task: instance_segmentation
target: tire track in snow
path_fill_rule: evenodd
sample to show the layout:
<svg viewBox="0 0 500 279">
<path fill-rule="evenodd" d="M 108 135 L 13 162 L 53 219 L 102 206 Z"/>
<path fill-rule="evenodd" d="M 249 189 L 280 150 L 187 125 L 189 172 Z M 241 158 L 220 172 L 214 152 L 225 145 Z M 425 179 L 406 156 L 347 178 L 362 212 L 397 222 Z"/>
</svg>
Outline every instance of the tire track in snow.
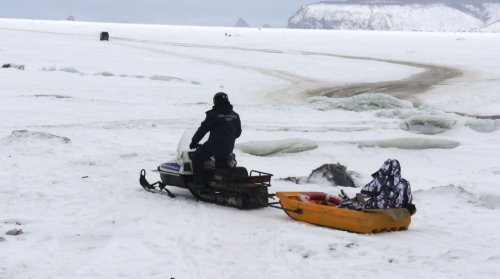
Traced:
<svg viewBox="0 0 500 279">
<path fill-rule="evenodd" d="M 170 51 L 154 49 L 149 48 L 150 51 L 177 56 L 213 64 L 218 64 L 245 70 L 251 70 L 286 81 L 291 83 L 291 85 L 276 92 L 270 92 L 270 96 L 281 93 L 295 92 L 304 98 L 315 96 L 342 97 L 348 97 L 369 92 L 389 94 L 397 98 L 405 99 L 410 101 L 417 105 L 419 104 L 416 95 L 427 91 L 433 86 L 440 84 L 447 80 L 461 76 L 463 73 L 459 70 L 454 68 L 443 66 L 399 60 L 360 56 L 336 54 L 320 52 L 300 51 L 285 51 L 273 49 L 239 47 L 167 42 L 116 37 L 112 41 L 132 42 L 146 44 L 164 45 L 176 47 L 230 50 L 235 50 L 275 54 L 286 54 L 313 55 L 358 60 L 381 62 L 423 69 L 423 72 L 399 80 L 365 83 L 360 82 L 339 86 L 329 85 L 324 82 L 319 81 L 280 70 L 267 69 L 250 66 L 246 66 L 226 61 L 204 58 L 192 55 L 175 53 Z M 34 30 L 7 28 L 0 28 L 0 30 L 40 33 L 55 35 L 67 35 L 74 36 L 91 37 L 91 35 L 83 34 Z M 490 116 L 467 115 L 473 117 L 479 117 L 489 119 L 498 119 L 498 115 Z"/>
<path fill-rule="evenodd" d="M 356 83 L 342 86 L 334 87 L 319 88 L 309 93 L 309 95 L 314 96 L 343 97 L 349 97 L 364 93 L 384 93 L 389 94 L 397 98 L 409 100 L 418 105 L 418 101 L 414 95 L 428 91 L 431 87 L 439 84 L 449 79 L 457 78 L 464 73 L 454 68 L 443 66 L 405 61 L 388 59 L 384 59 L 369 57 L 363 57 L 333 54 L 308 52 L 304 52 L 305 55 L 317 55 L 330 56 L 348 59 L 383 62 L 423 69 L 423 71 L 405 78 L 397 80 L 366 83 Z"/>
<path fill-rule="evenodd" d="M 203 62 L 208 64 L 219 65 L 225 66 L 241 70 L 257 72 L 264 75 L 274 77 L 292 83 L 292 84 L 304 82 L 311 83 L 317 83 L 321 81 L 297 75 L 281 70 L 262 68 L 253 66 L 243 65 L 225 60 L 209 58 L 199 56 L 190 54 L 183 54 L 176 52 L 163 49 L 159 49 L 151 47 L 143 46 L 132 45 L 127 42 L 138 43 L 152 44 L 148 41 L 137 40 L 129 39 L 118 38 L 115 40 L 121 40 L 126 42 L 124 43 L 117 43 L 123 46 L 128 47 L 135 49 L 140 49 L 160 54 L 169 55 L 186 59 L 194 60 L 199 62 Z M 162 45 L 165 43 L 158 42 L 157 45 Z M 211 48 L 209 45 L 207 48 Z"/>
<path fill-rule="evenodd" d="M 429 64 L 398 60 L 362 56 L 344 55 L 320 52 L 300 51 L 285 51 L 269 49 L 252 48 L 228 46 L 219 46 L 196 44 L 165 42 L 150 40 L 142 40 L 118 37 L 114 39 L 121 41 L 181 47 L 245 51 L 266 53 L 273 54 L 292 54 L 330 57 L 355 60 L 372 61 L 422 69 L 423 71 L 405 78 L 397 80 L 366 83 L 356 83 L 339 86 L 325 86 L 325 82 L 321 82 L 316 80 L 282 71 L 245 66 L 224 61 L 211 59 L 211 63 L 219 63 L 227 66 L 231 66 L 246 70 L 252 70 L 291 82 L 291 87 L 297 86 L 304 88 L 304 96 L 350 97 L 356 95 L 364 93 L 386 93 L 398 98 L 405 99 L 418 103 L 414 95 L 426 92 L 430 88 L 447 80 L 461 76 L 462 72 L 454 68 Z"/>
<path fill-rule="evenodd" d="M 455 68 L 430 64 L 399 60 L 362 56 L 345 55 L 320 52 L 300 51 L 285 51 L 272 49 L 252 48 L 229 46 L 221 46 L 197 44 L 166 42 L 125 38 L 118 37 L 114 39 L 127 42 L 131 42 L 178 47 L 245 51 L 274 54 L 292 54 L 330 57 L 355 60 L 372 61 L 422 69 L 422 72 L 410 76 L 402 79 L 387 81 L 364 83 L 360 82 L 340 86 L 324 85 L 327 83 L 306 77 L 293 74 L 285 71 L 268 69 L 251 66 L 246 66 L 221 60 L 204 58 L 192 55 L 180 54 L 173 52 L 168 52 L 169 54 L 204 62 L 223 65 L 243 70 L 252 70 L 270 76 L 290 82 L 291 85 L 276 92 L 270 92 L 271 96 L 277 93 L 286 93 L 293 92 L 299 89 L 298 95 L 304 98 L 315 96 L 340 97 L 350 97 L 365 93 L 383 93 L 388 94 L 400 99 L 404 99 L 411 102 L 416 106 L 420 105 L 417 95 L 428 91 L 434 86 L 441 84 L 447 80 L 460 77 L 464 73 Z M 499 119 L 500 115 L 478 115 L 470 114 L 464 115 L 458 112 L 451 112 L 464 116 L 474 117 L 480 119 Z"/>
<path fill-rule="evenodd" d="M 291 85 L 276 92 L 271 92 L 270 96 L 279 93 L 286 93 L 293 92 L 299 89 L 298 95 L 304 98 L 315 96 L 340 97 L 350 97 L 365 93 L 383 93 L 391 95 L 399 99 L 404 99 L 410 101 L 416 106 L 421 105 L 416 95 L 427 92 L 434 86 L 438 85 L 447 80 L 460 77 L 464 73 L 455 68 L 430 64 L 399 60 L 378 58 L 374 57 L 346 55 L 320 52 L 300 51 L 285 51 L 273 49 L 251 48 L 231 46 L 223 46 L 181 43 L 134 39 L 128 38 L 118 37 L 114 39 L 126 42 L 189 48 L 198 48 L 222 50 L 234 50 L 274 54 L 292 54 L 330 57 L 354 60 L 372 61 L 422 69 L 423 71 L 405 78 L 396 80 L 364 83 L 360 82 L 339 86 L 324 85 L 327 83 L 281 70 L 263 68 L 252 66 L 247 66 L 218 59 L 213 59 L 187 54 L 180 54 L 175 52 L 141 47 L 158 53 L 162 53 L 176 56 L 212 64 L 216 64 L 236 68 L 242 70 L 252 70 L 259 73 L 277 78 L 291 83 Z M 499 119 L 499 115 L 488 115 L 484 116 L 471 114 L 467 114 L 466 116 L 482 119 Z M 452 112 L 463 116 L 460 112 Z"/>
<path fill-rule="evenodd" d="M 452 112 L 454 113 L 461 116 L 467 117 L 471 117 L 479 119 L 499 120 L 500 120 L 500 115 L 479 115 L 471 114 L 460 112 Z"/>
<path fill-rule="evenodd" d="M 162 54 L 166 54 L 195 60 L 211 64 L 217 64 L 244 70 L 251 70 L 259 73 L 277 78 L 292 83 L 286 88 L 279 91 L 282 92 L 287 92 L 298 89 L 303 91 L 298 95 L 304 97 L 317 96 L 340 97 L 348 97 L 368 92 L 389 94 L 395 97 L 408 100 L 418 104 L 415 94 L 424 93 L 432 87 L 450 79 L 458 77 L 463 73 L 457 69 L 444 66 L 391 59 L 385 59 L 372 57 L 347 55 L 320 52 L 300 51 L 285 51 L 273 49 L 239 47 L 233 46 L 224 46 L 184 43 L 169 42 L 150 40 L 146 40 L 118 37 L 114 37 L 111 42 L 119 41 L 155 45 L 160 45 L 178 47 L 229 50 L 235 50 L 275 54 L 290 54 L 322 56 L 356 60 L 371 61 L 386 63 L 410 67 L 419 68 L 424 71 L 399 80 L 365 83 L 355 83 L 339 86 L 332 86 L 317 80 L 280 70 L 263 68 L 251 66 L 246 66 L 218 59 L 210 59 L 188 54 L 181 54 L 171 51 L 142 47 L 143 49 Z M 90 35 L 82 34 L 8 28 L 0 28 L 0 30 L 41 33 L 55 35 L 65 35 L 90 37 Z M 141 48 L 136 45 L 135 48 Z"/>
</svg>

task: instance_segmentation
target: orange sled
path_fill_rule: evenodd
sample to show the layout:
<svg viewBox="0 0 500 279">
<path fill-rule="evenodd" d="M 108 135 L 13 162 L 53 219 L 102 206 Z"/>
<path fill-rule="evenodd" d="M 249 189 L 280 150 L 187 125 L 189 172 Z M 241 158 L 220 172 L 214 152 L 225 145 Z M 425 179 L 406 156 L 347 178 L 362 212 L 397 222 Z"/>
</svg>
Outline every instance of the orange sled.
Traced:
<svg viewBox="0 0 500 279">
<path fill-rule="evenodd" d="M 340 208 L 335 207 L 342 201 L 339 197 L 331 196 L 321 192 L 277 192 L 276 194 L 279 198 L 282 209 L 292 218 L 296 220 L 327 227 L 358 233 L 376 233 L 386 231 L 395 231 L 408 229 L 411 221 L 411 213 L 405 208 L 375 209 L 366 209 L 362 211 Z"/>
</svg>

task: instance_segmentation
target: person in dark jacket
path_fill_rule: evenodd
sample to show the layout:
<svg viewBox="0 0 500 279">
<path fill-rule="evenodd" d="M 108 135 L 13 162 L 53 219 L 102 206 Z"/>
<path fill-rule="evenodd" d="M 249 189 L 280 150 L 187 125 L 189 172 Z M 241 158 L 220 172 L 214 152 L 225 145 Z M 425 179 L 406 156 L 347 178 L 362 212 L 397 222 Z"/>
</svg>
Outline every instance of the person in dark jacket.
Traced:
<svg viewBox="0 0 500 279">
<path fill-rule="evenodd" d="M 212 109 L 206 112 L 206 117 L 194 135 L 189 148 L 194 149 L 199 146 L 199 142 L 209 131 L 210 133 L 208 140 L 194 152 L 192 157 L 193 175 L 193 180 L 192 188 L 201 188 L 205 185 L 203 166 L 205 160 L 212 156 L 215 156 L 215 168 L 224 168 L 228 167 L 228 156 L 234 150 L 235 141 L 241 134 L 241 124 L 239 115 L 233 111 L 233 106 L 230 104 L 228 96 L 223 92 L 219 92 L 214 95 L 213 100 L 214 105 Z"/>
</svg>

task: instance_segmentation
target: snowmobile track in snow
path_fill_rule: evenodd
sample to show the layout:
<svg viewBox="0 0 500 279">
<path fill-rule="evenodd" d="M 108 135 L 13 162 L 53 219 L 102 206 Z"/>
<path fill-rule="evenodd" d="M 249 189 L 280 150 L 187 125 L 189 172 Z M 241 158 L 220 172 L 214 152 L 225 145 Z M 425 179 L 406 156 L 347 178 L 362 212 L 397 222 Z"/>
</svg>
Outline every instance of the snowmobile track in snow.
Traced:
<svg viewBox="0 0 500 279">
<path fill-rule="evenodd" d="M 287 51 L 272 49 L 253 48 L 183 43 L 136 39 L 120 37 L 114 37 L 110 43 L 118 41 L 154 45 L 159 45 L 188 48 L 198 48 L 228 50 L 234 50 L 275 54 L 290 54 L 322 56 L 356 60 L 372 61 L 399 65 L 423 69 L 423 72 L 418 73 L 406 78 L 397 80 L 389 81 L 365 83 L 356 83 L 339 86 L 325 86 L 325 83 L 306 77 L 279 70 L 268 69 L 250 66 L 246 66 L 233 63 L 227 61 L 205 58 L 197 56 L 177 53 L 170 51 L 148 48 L 142 48 L 151 51 L 191 59 L 212 64 L 219 64 L 245 70 L 252 70 L 273 77 L 291 82 L 293 87 L 299 85 L 306 85 L 305 96 L 349 97 L 364 93 L 383 93 L 392 95 L 397 98 L 406 99 L 418 104 L 415 94 L 424 93 L 433 86 L 441 83 L 446 80 L 458 77 L 462 75 L 461 71 L 454 68 L 429 64 L 398 60 L 361 56 L 346 55 L 320 52 L 299 51 L 293 50 Z M 0 28 L 2 30 L 42 33 L 54 35 L 79 35 L 72 33 L 64 33 L 34 30 L 30 30 L 6 28 Z M 140 47 L 128 45 L 131 47 L 139 48 Z M 79 36 L 91 36 L 83 34 Z"/>
<path fill-rule="evenodd" d="M 126 46 L 179 57 L 196 60 L 205 63 L 222 65 L 243 70 L 250 70 L 290 82 L 291 86 L 281 91 L 286 92 L 291 89 L 302 88 L 302 96 L 307 97 L 316 96 L 339 97 L 349 97 L 365 93 L 385 93 L 401 99 L 407 99 L 416 105 L 420 104 L 415 95 L 428 91 L 433 86 L 438 85 L 447 80 L 459 77 L 463 74 L 460 70 L 450 67 L 399 60 L 362 56 L 358 56 L 328 53 L 291 50 L 287 51 L 272 49 L 253 48 L 183 43 L 146 40 L 118 37 L 114 37 L 111 43 L 116 41 L 154 45 L 159 45 L 188 48 L 198 48 L 228 50 L 234 50 L 275 54 L 290 54 L 332 57 L 347 59 L 381 62 L 422 69 L 423 71 L 405 78 L 397 80 L 365 83 L 355 83 L 338 86 L 328 86 L 327 83 L 283 71 L 242 65 L 226 61 L 207 58 L 158 49 L 128 45 Z M 87 37 L 95 36 L 74 33 L 54 32 L 47 31 L 7 28 L 0 28 L 0 30 L 40 33 L 54 35 L 65 35 Z M 483 119 L 499 119 L 500 115 L 488 115 L 484 116 L 469 114 L 465 116 Z"/>
<path fill-rule="evenodd" d="M 356 83 L 347 85 L 323 87 L 316 85 L 315 89 L 308 90 L 306 96 L 350 97 L 356 95 L 364 93 L 383 93 L 392 95 L 398 98 L 409 100 L 413 102 L 417 102 L 413 95 L 425 92 L 433 86 L 441 83 L 446 80 L 458 77 L 462 75 L 461 71 L 450 67 L 406 61 L 371 57 L 346 55 L 320 52 L 298 51 L 285 51 L 269 49 L 249 48 L 242 47 L 222 46 L 166 42 L 147 40 L 138 40 L 126 38 L 115 38 L 117 40 L 140 43 L 163 45 L 178 47 L 205 48 L 212 49 L 237 50 L 243 51 L 260 52 L 274 54 L 287 54 L 310 55 L 331 57 L 355 60 L 359 60 L 372 61 L 399 65 L 423 69 L 423 72 L 418 73 L 406 78 L 398 80 L 367 83 Z M 238 68 L 250 69 L 295 83 L 294 82 L 319 84 L 319 82 L 312 79 L 295 75 L 288 72 L 237 65 Z M 218 61 L 228 66 L 235 66 L 234 64 L 230 65 L 226 62 Z M 211 60 L 213 64 L 216 60 Z"/>
<path fill-rule="evenodd" d="M 325 82 L 320 81 L 290 73 L 285 71 L 262 68 L 237 64 L 226 61 L 212 59 L 177 53 L 163 50 L 153 49 L 148 50 L 168 54 L 213 64 L 218 64 L 245 70 L 252 70 L 270 76 L 290 82 L 289 88 L 304 88 L 302 96 L 309 97 L 316 96 L 339 97 L 350 97 L 365 93 L 383 93 L 388 94 L 400 99 L 404 99 L 410 101 L 415 105 L 421 104 L 415 95 L 427 92 L 432 87 L 441 84 L 447 80 L 459 77 L 464 73 L 458 69 L 450 67 L 408 61 L 361 56 L 346 55 L 320 52 L 298 51 L 293 50 L 287 51 L 272 49 L 251 48 L 230 46 L 221 46 L 183 43 L 165 42 L 150 40 L 142 40 L 117 37 L 116 40 L 147 44 L 171 46 L 176 47 L 233 50 L 267 53 L 272 54 L 289 54 L 322 56 L 356 60 L 372 61 L 422 69 L 422 71 L 405 78 L 397 80 L 365 83 L 356 83 L 339 86 L 325 86 Z M 484 116 L 469 114 L 467 116 L 482 119 L 499 119 L 499 115 L 488 115 Z"/>
</svg>

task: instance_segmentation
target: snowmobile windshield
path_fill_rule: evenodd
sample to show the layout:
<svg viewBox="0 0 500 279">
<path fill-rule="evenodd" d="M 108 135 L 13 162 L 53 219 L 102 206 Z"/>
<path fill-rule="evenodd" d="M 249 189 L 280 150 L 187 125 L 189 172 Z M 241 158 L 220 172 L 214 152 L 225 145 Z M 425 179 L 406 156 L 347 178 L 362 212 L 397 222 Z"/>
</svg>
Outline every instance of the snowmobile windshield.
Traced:
<svg viewBox="0 0 500 279">
<path fill-rule="evenodd" d="M 195 129 L 186 129 L 183 133 L 179 141 L 177 149 L 177 156 L 179 159 L 182 155 L 182 152 L 191 150 L 189 148 L 189 147 L 191 140 L 193 136 L 196 131 Z"/>
</svg>

